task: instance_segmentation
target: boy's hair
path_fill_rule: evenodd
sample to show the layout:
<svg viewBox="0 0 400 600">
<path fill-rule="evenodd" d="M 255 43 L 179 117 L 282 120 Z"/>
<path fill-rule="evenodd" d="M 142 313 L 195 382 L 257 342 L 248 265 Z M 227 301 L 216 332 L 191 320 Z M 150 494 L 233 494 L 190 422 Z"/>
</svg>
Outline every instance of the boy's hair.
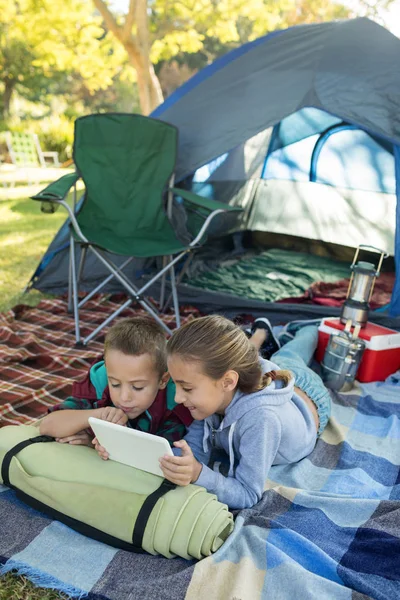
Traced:
<svg viewBox="0 0 400 600">
<path fill-rule="evenodd" d="M 108 331 L 105 338 L 104 349 L 104 356 L 110 350 L 117 350 L 127 355 L 138 356 L 147 353 L 153 358 L 155 367 L 160 376 L 167 371 L 166 348 L 166 337 L 163 328 L 155 321 L 150 318 L 143 316 L 137 316 L 129 318 L 122 319 L 112 326 Z"/>
<path fill-rule="evenodd" d="M 285 386 L 292 377 L 290 371 L 280 370 L 273 373 L 262 374 L 258 352 L 256 348 L 249 340 L 242 329 L 226 318 L 218 315 L 213 315 L 195 319 L 174 332 L 168 341 L 167 346 L 168 356 L 177 355 L 183 360 L 200 362 L 205 375 L 215 380 L 219 379 L 229 370 L 234 370 L 239 374 L 238 387 L 243 393 L 249 393 L 257 391 L 269 385 L 273 379 L 282 380 Z"/>
</svg>

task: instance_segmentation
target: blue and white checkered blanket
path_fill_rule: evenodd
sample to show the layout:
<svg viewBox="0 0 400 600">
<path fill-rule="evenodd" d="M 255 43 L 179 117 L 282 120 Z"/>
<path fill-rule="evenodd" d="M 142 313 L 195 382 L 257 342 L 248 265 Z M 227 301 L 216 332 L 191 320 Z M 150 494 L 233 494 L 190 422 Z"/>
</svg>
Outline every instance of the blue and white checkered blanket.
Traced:
<svg viewBox="0 0 400 600">
<path fill-rule="evenodd" d="M 3 573 L 13 569 L 28 576 L 37 585 L 59 589 L 73 596 L 102 600 L 207 599 L 252 600 L 269 597 L 275 600 L 311 599 L 360 600 L 370 598 L 378 600 L 395 600 L 400 594 L 400 377 L 389 382 L 359 386 L 349 394 L 333 394 L 333 416 L 312 454 L 297 464 L 272 467 L 263 499 L 259 504 L 238 514 L 234 531 L 226 543 L 215 555 L 200 562 L 132 554 L 114 549 L 79 535 L 63 525 L 27 507 L 16 499 L 14 492 L 0 486 L 0 559 Z"/>
</svg>

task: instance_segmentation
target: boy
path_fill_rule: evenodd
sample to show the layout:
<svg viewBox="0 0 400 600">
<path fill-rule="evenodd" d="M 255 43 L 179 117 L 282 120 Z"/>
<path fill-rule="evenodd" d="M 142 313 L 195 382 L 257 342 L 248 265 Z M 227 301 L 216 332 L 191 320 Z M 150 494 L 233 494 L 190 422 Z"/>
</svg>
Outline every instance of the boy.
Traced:
<svg viewBox="0 0 400 600">
<path fill-rule="evenodd" d="M 175 387 L 168 375 L 166 361 L 166 341 L 164 332 L 160 325 L 146 317 L 138 316 L 118 321 L 107 333 L 104 346 L 104 360 L 97 362 L 91 367 L 84 380 L 73 384 L 72 396 L 62 403 L 51 408 L 48 415 L 40 422 L 40 434 L 54 436 L 58 442 L 91 446 L 95 444 L 96 449 L 102 458 L 108 458 L 107 452 L 96 442 L 87 420 L 91 416 L 151 433 L 166 438 L 171 444 L 184 436 L 187 428 L 193 420 L 187 408 L 175 403 Z"/>
</svg>

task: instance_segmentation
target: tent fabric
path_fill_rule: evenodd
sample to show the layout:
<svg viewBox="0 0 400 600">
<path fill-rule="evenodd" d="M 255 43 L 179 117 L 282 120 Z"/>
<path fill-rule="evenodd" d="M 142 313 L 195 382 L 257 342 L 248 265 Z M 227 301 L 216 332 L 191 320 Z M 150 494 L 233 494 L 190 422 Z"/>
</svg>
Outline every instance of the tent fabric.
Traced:
<svg viewBox="0 0 400 600">
<path fill-rule="evenodd" d="M 214 158 L 222 155 L 260 132 L 272 127 L 290 115 L 304 108 L 320 109 L 340 120 L 358 127 L 394 145 L 400 145 L 400 71 L 394 67 L 400 50 L 400 41 L 385 29 L 365 18 L 351 20 L 299 26 L 271 34 L 244 46 L 210 65 L 178 90 L 162 105 L 154 111 L 152 115 L 176 125 L 181 130 L 177 177 L 185 177 Z M 391 303 L 391 314 L 400 314 L 400 294 L 398 281 Z M 400 241 L 395 247 L 396 261 L 400 261 Z M 207 123 L 207 127 L 199 127 L 198 122 Z M 400 184 L 397 178 L 397 191 Z"/>
<path fill-rule="evenodd" d="M 304 107 L 319 108 L 342 120 L 356 125 L 395 144 L 400 144 L 400 71 L 393 66 L 400 50 L 400 40 L 380 26 L 365 18 L 351 20 L 302 25 L 272 34 L 241 47 L 239 52 L 232 52 L 203 70 L 180 88 L 151 114 L 176 126 L 181 130 L 176 175 L 180 179 L 192 173 L 198 168 Z"/>
<path fill-rule="evenodd" d="M 396 247 L 395 256 L 396 278 L 392 294 L 391 309 L 391 314 L 396 315 L 400 315 L 400 146 L 396 145 L 394 149 L 395 155 L 395 165 L 397 185 L 396 189 L 397 195 L 397 199 L 395 223 L 395 249 Z"/>
<path fill-rule="evenodd" d="M 251 214 L 248 221 L 248 229 L 297 236 L 307 239 L 322 240 L 329 243 L 338 243 L 352 247 L 367 243 L 393 255 L 395 250 L 395 231 L 396 199 L 394 195 L 338 188 L 318 183 L 272 179 L 259 181 L 254 193 Z"/>
<path fill-rule="evenodd" d="M 262 179 L 287 179 L 297 181 L 312 181 L 343 188 L 395 194 L 395 169 L 392 143 L 387 147 L 378 140 L 353 125 L 345 124 L 335 124 L 319 132 L 309 134 L 305 128 L 300 129 L 305 137 L 297 141 L 296 131 L 294 136 L 286 135 L 285 128 L 281 136 L 281 127 L 293 119 L 289 117 L 280 123 L 278 132 L 273 136 L 265 163 L 262 175 Z M 305 109 L 291 116 L 302 116 L 306 121 Z M 322 113 L 320 119 L 323 124 L 326 113 Z"/>
<path fill-rule="evenodd" d="M 274 127 L 273 139 L 269 149 L 269 153 L 293 144 L 316 134 L 320 134 L 324 131 L 333 126 L 341 123 L 340 119 L 318 109 L 312 108 L 304 108 L 289 116 L 284 119 Z"/>
<path fill-rule="evenodd" d="M 179 143 L 176 176 L 181 186 L 211 198 L 245 208 L 235 228 L 244 230 L 259 227 L 267 231 L 266 217 L 279 209 L 280 196 L 260 194 L 272 181 L 261 179 L 266 158 L 274 148 L 293 142 L 299 137 L 319 134 L 328 127 L 342 122 L 358 127 L 387 149 L 393 148 L 396 159 L 396 192 L 400 194 L 399 164 L 400 128 L 400 70 L 395 67 L 400 50 L 400 40 L 380 26 L 365 18 L 351 20 L 303 25 L 272 33 L 232 51 L 198 73 L 168 98 L 151 115 L 179 128 Z M 381 206 L 378 200 L 383 194 L 368 198 L 367 209 L 362 211 L 366 191 L 352 190 L 359 198 L 353 203 L 354 196 L 335 196 L 323 207 L 318 207 L 319 219 L 306 221 L 313 213 L 295 189 L 291 202 L 301 214 L 301 219 L 289 219 L 296 232 L 288 232 L 283 213 L 279 227 L 272 230 L 336 243 L 355 246 L 359 243 L 381 245 L 395 256 L 398 274 L 391 303 L 391 316 L 400 315 L 400 266 L 399 207 L 396 216 L 397 232 L 393 226 L 395 210 L 395 196 L 387 193 Z M 61 251 L 53 260 L 47 254 L 48 266 L 36 279 L 34 286 L 47 291 L 65 289 L 68 269 L 66 251 Z M 218 306 L 225 298 L 202 292 L 197 295 L 207 305 Z M 193 180 L 195 171 L 205 166 L 213 175 L 204 182 Z M 291 135 L 286 124 L 277 135 L 277 127 L 289 117 L 298 121 Z M 280 181 L 279 185 L 294 184 L 314 186 L 313 194 L 317 200 L 319 183 Z M 131 266 L 133 280 L 143 272 L 143 262 Z M 180 298 L 186 302 L 193 298 L 192 290 L 185 297 L 186 287 L 181 285 Z M 308 115 L 308 125 L 300 124 L 299 113 Z M 100 279 L 100 273 L 87 271 L 87 277 Z M 342 211 L 334 209 L 337 200 L 345 207 Z M 64 238 L 60 235 L 56 246 L 61 248 Z M 242 298 L 237 306 L 245 306 Z M 271 196 L 275 204 L 268 203 Z"/>
</svg>

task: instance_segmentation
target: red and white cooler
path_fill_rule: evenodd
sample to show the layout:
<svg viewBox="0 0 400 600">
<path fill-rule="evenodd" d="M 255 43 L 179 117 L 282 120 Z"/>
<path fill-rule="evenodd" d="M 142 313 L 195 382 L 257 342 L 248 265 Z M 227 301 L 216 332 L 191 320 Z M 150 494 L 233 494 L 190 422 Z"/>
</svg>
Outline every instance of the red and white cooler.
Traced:
<svg viewBox="0 0 400 600">
<path fill-rule="evenodd" d="M 366 342 L 366 348 L 363 355 L 355 378 L 361 382 L 383 381 L 391 374 L 400 369 L 400 332 L 369 322 L 360 331 L 359 337 Z M 318 344 L 315 356 L 316 360 L 321 362 L 324 356 L 325 350 L 329 340 L 330 335 L 338 331 L 343 331 L 345 326 L 341 323 L 339 318 L 325 318 L 321 323 L 319 327 L 319 333 Z"/>
</svg>

